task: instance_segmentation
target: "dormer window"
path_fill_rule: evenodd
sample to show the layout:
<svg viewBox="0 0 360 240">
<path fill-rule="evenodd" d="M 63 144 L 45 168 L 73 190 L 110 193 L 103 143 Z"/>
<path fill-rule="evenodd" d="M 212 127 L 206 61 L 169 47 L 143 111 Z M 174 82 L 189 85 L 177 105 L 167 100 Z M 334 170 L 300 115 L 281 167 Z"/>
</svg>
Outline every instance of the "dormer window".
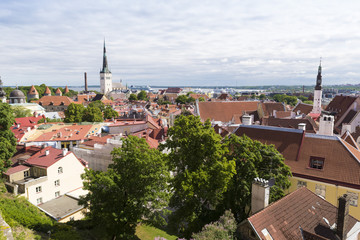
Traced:
<svg viewBox="0 0 360 240">
<path fill-rule="evenodd" d="M 58 167 L 58 174 L 64 173 L 63 172 L 63 168 L 62 167 Z"/>
<path fill-rule="evenodd" d="M 324 160 L 325 160 L 324 158 L 311 156 L 310 159 L 309 167 L 315 169 L 319 169 L 319 170 L 323 169 L 324 165 Z"/>
</svg>

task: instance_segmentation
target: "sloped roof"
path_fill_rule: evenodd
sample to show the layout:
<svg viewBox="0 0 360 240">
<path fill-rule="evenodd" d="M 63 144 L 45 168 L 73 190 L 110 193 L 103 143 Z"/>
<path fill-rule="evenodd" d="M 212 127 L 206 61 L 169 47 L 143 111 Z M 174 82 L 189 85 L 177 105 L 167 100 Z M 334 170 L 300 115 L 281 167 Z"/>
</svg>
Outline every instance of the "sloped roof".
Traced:
<svg viewBox="0 0 360 240">
<path fill-rule="evenodd" d="M 285 164 L 289 166 L 294 176 L 302 177 L 319 181 L 360 189 L 360 152 L 341 138 L 334 136 L 328 136 L 306 133 L 305 135 L 302 130 L 273 127 L 259 126 L 247 126 L 241 125 L 234 133 L 239 136 L 244 134 L 255 140 L 259 141 L 266 144 L 274 144 L 278 151 L 283 154 L 285 160 Z M 309 167 L 310 157 L 318 157 L 324 159 L 324 165 L 322 170 L 314 169 Z"/>
<path fill-rule="evenodd" d="M 35 85 L 32 85 L 28 93 L 29 94 L 35 95 L 36 93 L 38 95 L 39 94 L 35 87 L 33 86 Z"/>
<path fill-rule="evenodd" d="M 273 116 L 273 111 L 286 111 L 284 104 L 283 104 L 279 102 L 263 102 L 262 104 L 261 102 L 261 107 L 264 113 L 264 116 Z"/>
<path fill-rule="evenodd" d="M 201 120 L 204 121 L 208 119 L 218 121 L 224 122 L 228 122 L 232 121 L 234 115 L 238 114 L 242 115 L 247 112 L 257 111 L 258 101 L 230 101 L 228 102 L 200 102 L 198 103 L 200 115 Z"/>
<path fill-rule="evenodd" d="M 327 111 L 336 113 L 335 118 L 335 125 L 337 125 L 337 121 L 341 120 L 340 119 L 346 112 L 355 101 L 356 101 L 357 97 L 349 96 L 338 95 L 333 98 L 333 99 L 328 105 L 326 108 Z"/>
<path fill-rule="evenodd" d="M 6 172 L 7 173 L 3 173 L 6 175 L 10 175 L 18 172 L 23 171 L 30 169 L 30 167 L 23 165 L 19 165 L 8 169 Z"/>
<path fill-rule="evenodd" d="M 68 86 L 66 86 L 64 92 L 65 94 L 69 92 Z"/>
<path fill-rule="evenodd" d="M 57 88 L 55 92 L 57 94 L 62 94 L 61 90 L 59 89 L 61 88 Z"/>
<path fill-rule="evenodd" d="M 29 158 L 26 162 L 28 164 L 35 166 L 48 168 L 49 167 L 55 163 L 63 158 L 62 150 L 54 148 L 50 146 L 43 149 Z M 47 149 L 49 152 L 49 154 L 47 156 L 46 153 Z M 68 152 L 67 155 L 71 153 L 72 152 Z"/>
<path fill-rule="evenodd" d="M 39 120 L 40 120 L 44 117 L 42 116 L 35 117 L 31 116 L 33 117 L 25 117 L 19 118 L 15 118 L 15 124 L 20 124 L 21 127 L 31 127 L 37 124 Z"/>
<path fill-rule="evenodd" d="M 277 111 L 276 113 L 276 117 L 279 118 L 287 118 L 291 117 L 291 115 L 292 111 Z"/>
<path fill-rule="evenodd" d="M 42 133 L 40 136 L 33 140 L 33 141 L 37 142 L 56 141 L 73 141 L 86 139 L 93 125 L 64 125 L 62 128 L 54 129 L 51 131 Z"/>
<path fill-rule="evenodd" d="M 248 220 L 262 239 L 268 239 L 262 231 L 266 229 L 273 239 L 303 239 L 300 231 L 300 227 L 305 231 L 311 234 L 324 237 L 327 239 L 337 239 L 333 231 L 326 222 L 324 218 L 329 222 L 330 226 L 332 226 L 336 223 L 337 213 L 337 207 L 336 207 L 309 190 L 305 187 L 302 187 L 282 198 L 261 211 L 248 218 Z M 347 234 L 357 222 L 356 218 L 349 216 L 346 230 Z"/>
<path fill-rule="evenodd" d="M 262 122 L 262 125 L 280 127 L 289 128 L 298 129 L 298 125 L 301 123 L 305 123 L 306 125 L 306 132 L 315 133 L 316 133 L 316 128 L 317 128 L 315 123 L 311 118 L 311 120 L 307 118 L 299 119 L 292 119 L 272 118 L 264 118 Z"/>
<path fill-rule="evenodd" d="M 48 86 L 47 88 L 46 86 L 46 89 L 44 93 L 46 94 L 50 94 L 51 96 L 51 91 Z"/>
<path fill-rule="evenodd" d="M 54 106 L 58 106 L 62 104 L 66 106 L 68 106 L 75 101 L 66 96 L 44 96 L 39 99 L 39 100 L 33 102 L 35 102 L 43 106 L 54 105 Z"/>
<path fill-rule="evenodd" d="M 294 107 L 295 108 L 291 110 L 296 113 L 299 111 L 302 115 L 303 114 L 307 115 L 308 114 L 312 111 L 313 107 L 314 106 L 310 104 L 306 104 L 304 103 L 300 102 Z"/>
</svg>

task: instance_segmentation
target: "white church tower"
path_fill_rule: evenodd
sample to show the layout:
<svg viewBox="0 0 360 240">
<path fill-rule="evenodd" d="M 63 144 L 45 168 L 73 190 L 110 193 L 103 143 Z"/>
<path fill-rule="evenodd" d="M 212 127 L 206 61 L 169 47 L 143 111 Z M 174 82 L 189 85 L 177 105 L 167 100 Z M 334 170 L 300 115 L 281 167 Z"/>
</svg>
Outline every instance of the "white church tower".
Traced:
<svg viewBox="0 0 360 240">
<path fill-rule="evenodd" d="M 318 72 L 315 89 L 314 91 L 314 95 L 313 108 L 311 112 L 315 114 L 321 114 L 322 108 L 321 109 L 322 95 L 322 85 L 321 87 L 322 80 L 322 76 L 321 74 L 322 70 L 321 65 L 321 61 L 320 59 L 320 64 L 318 68 Z"/>
<path fill-rule="evenodd" d="M 106 53 L 105 40 L 104 40 L 103 59 L 103 66 L 100 72 L 100 89 L 101 93 L 106 94 L 107 94 L 112 91 L 112 74 L 110 70 L 109 70 Z"/>
</svg>

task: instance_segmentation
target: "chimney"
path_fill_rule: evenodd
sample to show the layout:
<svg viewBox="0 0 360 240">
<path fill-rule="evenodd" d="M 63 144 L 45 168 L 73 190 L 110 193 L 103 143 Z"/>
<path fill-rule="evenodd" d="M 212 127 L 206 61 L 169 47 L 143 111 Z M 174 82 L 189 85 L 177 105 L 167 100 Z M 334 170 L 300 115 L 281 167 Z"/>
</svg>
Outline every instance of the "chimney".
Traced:
<svg viewBox="0 0 360 240">
<path fill-rule="evenodd" d="M 62 151 L 62 155 L 65 156 L 66 156 L 67 152 L 68 154 L 68 149 L 67 148 L 63 148 Z"/>
<path fill-rule="evenodd" d="M 46 156 L 48 156 L 50 152 L 50 150 L 46 150 L 45 153 Z"/>
<path fill-rule="evenodd" d="M 318 134 L 323 135 L 333 136 L 334 124 L 334 116 L 328 115 L 324 115 L 320 117 L 319 131 Z"/>
<path fill-rule="evenodd" d="M 298 125 L 298 129 L 305 131 L 306 129 L 306 123 L 299 123 Z"/>
<path fill-rule="evenodd" d="M 252 184 L 251 213 L 253 214 L 260 211 L 266 207 L 267 207 L 269 203 L 270 191 L 269 181 L 265 180 L 261 178 L 255 178 Z"/>
<path fill-rule="evenodd" d="M 252 121 L 253 119 L 251 118 L 253 117 L 247 114 L 244 114 L 242 117 L 242 121 L 243 125 L 252 125 Z"/>
<path fill-rule="evenodd" d="M 87 74 L 88 73 L 84 72 L 85 86 L 85 92 L 88 92 L 88 88 L 87 79 Z"/>
<path fill-rule="evenodd" d="M 350 196 L 346 194 L 342 195 L 344 196 L 339 197 L 338 202 L 337 220 L 336 223 L 336 233 L 340 238 L 341 240 L 345 240 L 346 238 L 346 229 L 348 221 L 349 215 L 349 202 Z"/>
</svg>

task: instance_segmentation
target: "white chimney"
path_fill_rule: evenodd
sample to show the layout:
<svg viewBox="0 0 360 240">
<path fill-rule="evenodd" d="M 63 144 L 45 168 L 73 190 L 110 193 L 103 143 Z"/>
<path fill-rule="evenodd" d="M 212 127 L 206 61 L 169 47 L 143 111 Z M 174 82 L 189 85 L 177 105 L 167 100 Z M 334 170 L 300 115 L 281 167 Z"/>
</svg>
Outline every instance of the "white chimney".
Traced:
<svg viewBox="0 0 360 240">
<path fill-rule="evenodd" d="M 251 209 L 251 213 L 253 214 L 263 209 L 268 206 L 269 202 L 270 194 L 270 190 L 269 181 L 265 180 L 261 178 L 255 178 L 252 184 L 252 190 Z"/>
<path fill-rule="evenodd" d="M 62 151 L 62 155 L 65 156 L 66 156 L 67 152 L 68 154 L 68 149 L 67 148 L 63 148 Z"/>
<path fill-rule="evenodd" d="M 46 157 L 48 154 L 49 156 L 50 150 L 46 150 L 45 153 Z"/>
<path fill-rule="evenodd" d="M 320 117 L 320 121 L 318 134 L 323 135 L 333 136 L 334 124 L 334 117 L 330 115 L 324 115 Z"/>
<path fill-rule="evenodd" d="M 298 125 L 298 129 L 305 131 L 306 129 L 306 123 L 299 123 Z"/>
<path fill-rule="evenodd" d="M 243 125 L 252 125 L 253 119 L 251 118 L 253 117 L 247 114 L 244 114 L 242 117 L 242 121 Z"/>
</svg>

